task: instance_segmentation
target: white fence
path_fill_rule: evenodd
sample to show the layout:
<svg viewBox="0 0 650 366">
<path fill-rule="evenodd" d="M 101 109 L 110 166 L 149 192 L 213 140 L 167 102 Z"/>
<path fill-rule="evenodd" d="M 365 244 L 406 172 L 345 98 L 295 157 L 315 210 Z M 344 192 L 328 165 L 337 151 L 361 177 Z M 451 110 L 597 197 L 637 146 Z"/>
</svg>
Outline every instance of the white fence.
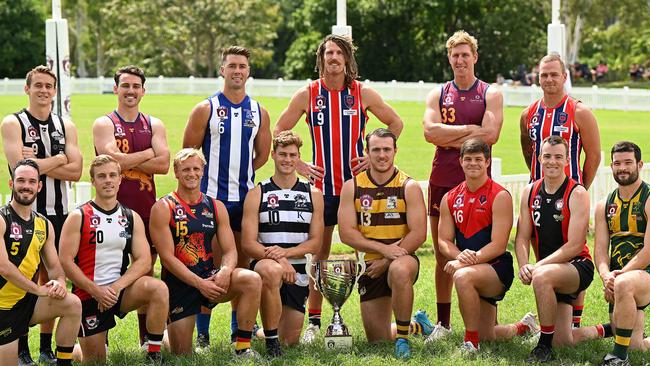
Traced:
<svg viewBox="0 0 650 366">
<path fill-rule="evenodd" d="M 612 89 L 594 87 L 573 87 L 571 94 L 585 103 L 592 109 L 606 109 L 650 111 L 650 90 L 625 88 Z M 210 95 L 223 87 L 223 78 L 168 78 L 160 76 L 148 79 L 146 83 L 148 93 L 155 94 L 177 94 Z M 386 99 L 394 101 L 411 101 L 424 102 L 427 93 L 432 89 L 441 86 L 436 83 L 412 82 L 382 82 L 365 80 Z M 247 90 L 252 96 L 289 98 L 301 87 L 306 86 L 306 80 L 260 79 L 250 78 L 247 84 Z M 541 89 L 536 86 L 529 87 L 504 85 L 499 87 L 503 92 L 505 106 L 526 106 L 541 96 Z M 111 93 L 114 82 L 111 78 L 72 78 L 72 94 L 94 94 Z M 23 95 L 24 79 L 8 79 L 0 80 L 0 95 Z"/>
</svg>

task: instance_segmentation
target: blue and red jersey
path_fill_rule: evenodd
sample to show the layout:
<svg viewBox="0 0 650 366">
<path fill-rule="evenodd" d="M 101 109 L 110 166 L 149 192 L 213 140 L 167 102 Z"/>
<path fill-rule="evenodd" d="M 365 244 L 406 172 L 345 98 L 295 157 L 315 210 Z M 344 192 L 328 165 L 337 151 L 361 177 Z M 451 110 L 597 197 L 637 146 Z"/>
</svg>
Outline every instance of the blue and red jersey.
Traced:
<svg viewBox="0 0 650 366">
<path fill-rule="evenodd" d="M 306 121 L 309 127 L 312 140 L 312 146 L 313 164 L 324 169 L 324 176 L 322 181 L 316 181 L 316 186 L 327 196 L 339 196 L 344 182 L 352 178 L 352 168 L 356 165 L 351 163 L 352 159 L 363 156 L 363 141 L 368 118 L 361 100 L 361 82 L 353 81 L 351 85 L 340 90 L 331 90 L 326 87 L 323 78 L 312 82 L 309 86 L 310 101 Z"/>
</svg>

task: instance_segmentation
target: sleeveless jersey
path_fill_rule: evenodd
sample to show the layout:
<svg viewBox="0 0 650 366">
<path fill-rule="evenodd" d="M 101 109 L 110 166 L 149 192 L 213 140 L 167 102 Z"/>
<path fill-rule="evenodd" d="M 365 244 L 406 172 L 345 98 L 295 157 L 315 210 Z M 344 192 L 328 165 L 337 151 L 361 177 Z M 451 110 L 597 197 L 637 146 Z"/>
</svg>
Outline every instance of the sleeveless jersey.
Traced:
<svg viewBox="0 0 650 366">
<path fill-rule="evenodd" d="M 201 191 L 209 196 L 224 202 L 243 202 L 248 191 L 254 187 L 254 171 L 253 167 L 254 141 L 261 124 L 261 106 L 247 95 L 240 104 L 235 104 L 228 100 L 221 91 L 208 98 L 211 110 L 202 146 L 202 150 L 207 162 L 201 184 Z"/>
<path fill-rule="evenodd" d="M 277 246 L 284 248 L 290 248 L 295 247 L 308 239 L 313 209 L 310 185 L 297 179 L 292 189 L 283 189 L 277 186 L 271 178 L 260 183 L 262 192 L 259 210 L 258 241 L 266 247 Z M 307 259 L 303 258 L 288 258 L 289 262 L 293 264 L 305 264 Z"/>
<path fill-rule="evenodd" d="M 326 87 L 323 78 L 312 82 L 309 86 L 310 101 L 306 121 L 309 127 L 312 141 L 312 163 L 324 169 L 324 176 L 322 181 L 316 181 L 316 187 L 322 191 L 325 196 L 339 196 L 344 182 L 352 178 L 352 168 L 357 165 L 350 163 L 352 159 L 363 156 L 363 142 L 368 118 L 361 100 L 361 82 L 353 81 L 351 86 L 338 90 L 331 90 Z"/>
<path fill-rule="evenodd" d="M 448 82 L 442 86 L 439 104 L 440 111 L 443 123 L 455 126 L 466 125 L 481 125 L 486 108 L 486 95 L 489 84 L 477 79 L 473 85 L 467 90 L 460 90 L 453 80 Z M 444 187 L 455 187 L 466 179 L 459 162 L 460 154 L 460 149 L 454 148 L 437 147 L 433 161 L 431 173 L 429 181 L 433 185 Z M 490 169 L 488 166 L 488 174 L 490 174 Z"/>
<path fill-rule="evenodd" d="M 532 142 L 532 148 L 533 152 L 531 164 L 531 182 L 542 178 L 543 174 L 540 162 L 537 158 L 541 153 L 541 146 L 544 139 L 552 135 L 559 135 L 567 141 L 569 148 L 569 157 L 570 161 L 565 170 L 566 175 L 581 184 L 583 183 L 580 162 L 582 147 L 582 143 L 579 131 L 575 121 L 575 112 L 578 101 L 566 95 L 558 105 L 551 107 L 545 106 L 542 99 L 538 100 L 530 106 L 528 111 L 527 122 L 529 137 Z"/>
<path fill-rule="evenodd" d="M 194 273 L 203 278 L 213 269 L 212 240 L 217 231 L 218 217 L 215 200 L 203 194 L 196 203 L 189 203 L 180 198 L 175 191 L 162 198 L 168 206 L 170 213 L 169 230 L 171 231 L 174 243 L 174 255 L 189 269 Z M 181 281 L 163 267 L 162 274 L 162 279 Z"/>
<path fill-rule="evenodd" d="M 528 197 L 528 204 L 533 226 L 534 250 L 537 260 L 541 260 L 554 252 L 568 241 L 568 230 L 571 213 L 569 207 L 569 200 L 572 192 L 579 184 L 575 181 L 567 177 L 558 190 L 554 194 L 549 194 L 545 191 L 545 187 L 543 179 L 535 181 Z M 582 251 L 577 255 L 587 259 L 591 259 L 588 246 L 585 240 Z"/>
<path fill-rule="evenodd" d="M 47 219 L 39 213 L 33 212 L 29 221 L 25 221 L 16 213 L 10 204 L 0 207 L 0 216 L 5 220 L 6 228 L 4 235 L 5 248 L 10 262 L 17 267 L 24 277 L 36 282 L 38 268 L 41 261 L 40 253 L 42 248 L 46 242 L 49 228 Z M 0 310 L 9 310 L 26 295 L 25 291 L 12 283 L 4 277 L 0 276 Z"/>
<path fill-rule="evenodd" d="M 646 183 L 642 181 L 641 185 L 630 199 L 624 201 L 619 195 L 619 188 L 609 194 L 606 203 L 605 210 L 606 220 L 609 228 L 610 244 L 610 270 L 622 269 L 644 246 L 644 236 L 646 231 L 648 218 L 646 216 L 644 209 L 650 193 L 650 186 Z M 650 265 L 645 270 L 650 272 Z"/>
<path fill-rule="evenodd" d="M 364 237 L 370 239 L 387 244 L 391 244 L 405 236 L 410 231 L 407 224 L 405 193 L 405 185 L 411 178 L 396 168 L 393 175 L 385 184 L 377 184 L 367 170 L 354 177 L 354 190 L 355 206 L 357 214 L 357 227 Z M 370 260 L 382 258 L 380 253 L 367 252 L 365 259 Z"/>
<path fill-rule="evenodd" d="M 145 173 L 134 169 L 122 171 L 122 180 L 117 197 L 118 201 L 137 212 L 143 220 L 148 221 L 151 208 L 156 200 L 156 191 L 154 177 L 152 174 Z M 139 152 L 151 148 L 151 140 L 153 135 L 151 125 L 151 117 L 140 113 L 134 122 L 127 122 L 115 111 L 108 115 L 114 126 L 114 135 L 119 151 L 125 154 Z"/>
<path fill-rule="evenodd" d="M 461 251 L 467 249 L 475 251 L 479 250 L 492 241 L 492 210 L 493 202 L 497 194 L 502 191 L 506 191 L 504 187 L 495 182 L 489 178 L 483 185 L 473 192 L 469 190 L 465 181 L 451 190 L 447 195 L 447 204 L 455 223 L 455 235 L 456 245 Z"/>
<path fill-rule="evenodd" d="M 126 271 L 129 264 L 129 257 L 131 253 L 133 230 L 133 214 L 131 210 L 119 203 L 112 209 L 108 211 L 103 210 L 93 201 L 89 201 L 77 208 L 81 214 L 80 238 L 78 251 L 75 261 L 86 277 L 99 286 L 110 285 L 121 277 Z M 92 296 L 82 289 L 73 285 L 73 293 L 83 300 L 90 299 Z"/>
<path fill-rule="evenodd" d="M 41 159 L 65 153 L 66 134 L 63 119 L 52 112 L 46 121 L 38 120 L 25 109 L 19 112 L 14 114 L 18 120 L 21 127 L 23 146 L 33 149 L 36 158 Z M 71 194 L 71 182 L 52 178 L 44 174 L 39 177 L 42 184 L 42 189 L 38 194 L 33 206 L 34 210 L 44 215 L 57 216 L 63 216 L 68 214 L 68 198 Z"/>
</svg>

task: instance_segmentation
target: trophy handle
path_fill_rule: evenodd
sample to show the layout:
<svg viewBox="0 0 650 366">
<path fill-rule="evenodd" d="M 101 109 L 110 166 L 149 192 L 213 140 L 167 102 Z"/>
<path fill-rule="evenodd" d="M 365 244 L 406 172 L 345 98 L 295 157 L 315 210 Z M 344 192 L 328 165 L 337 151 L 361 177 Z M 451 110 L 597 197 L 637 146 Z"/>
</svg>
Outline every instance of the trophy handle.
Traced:
<svg viewBox="0 0 650 366">
<path fill-rule="evenodd" d="M 358 251 L 358 256 L 358 262 L 357 260 L 358 272 L 356 278 L 356 282 L 358 282 L 360 277 L 365 273 L 366 269 L 365 256 L 365 252 Z"/>
<path fill-rule="evenodd" d="M 306 272 L 309 277 L 314 283 L 314 290 L 318 291 L 317 284 L 316 280 L 312 274 L 312 270 L 315 265 L 312 260 L 313 255 L 310 253 L 306 253 L 305 256 L 306 260 L 306 264 L 305 266 Z"/>
</svg>

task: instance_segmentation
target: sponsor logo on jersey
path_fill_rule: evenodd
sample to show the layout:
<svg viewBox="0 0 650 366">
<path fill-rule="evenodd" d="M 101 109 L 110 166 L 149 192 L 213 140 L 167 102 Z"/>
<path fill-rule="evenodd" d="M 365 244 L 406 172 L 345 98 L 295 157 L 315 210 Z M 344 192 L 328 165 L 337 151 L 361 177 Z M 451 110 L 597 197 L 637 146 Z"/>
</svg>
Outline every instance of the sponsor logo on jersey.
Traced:
<svg viewBox="0 0 650 366">
<path fill-rule="evenodd" d="M 564 220 L 564 216 L 561 214 L 554 214 L 553 217 L 557 222 L 560 222 Z"/>
<path fill-rule="evenodd" d="M 207 208 L 204 207 L 201 213 L 202 216 L 209 219 L 213 219 L 214 217 L 213 213 Z"/>
<path fill-rule="evenodd" d="M 387 196 L 387 198 L 386 209 L 390 210 L 395 209 L 397 209 L 397 196 Z"/>
<path fill-rule="evenodd" d="M 367 211 L 371 209 L 373 200 L 372 196 L 368 195 L 369 194 L 365 194 L 360 197 L 360 205 L 362 209 L 362 210 Z"/>
<path fill-rule="evenodd" d="M 107 217 L 106 219 L 107 223 L 110 223 L 108 224 L 112 223 L 112 218 L 111 217 Z"/>
<path fill-rule="evenodd" d="M 32 126 L 28 126 L 27 131 L 27 135 L 33 140 L 39 140 L 40 138 L 40 136 L 36 129 Z"/>
<path fill-rule="evenodd" d="M 279 199 L 277 195 L 275 194 L 269 194 L 267 198 L 267 204 L 270 209 L 275 209 L 279 207 Z"/>
<path fill-rule="evenodd" d="M 569 128 L 565 126 L 554 126 L 553 129 L 554 132 L 568 132 Z"/>
<path fill-rule="evenodd" d="M 556 210 L 559 211 L 561 211 L 563 209 L 564 205 L 563 199 L 559 199 L 557 200 L 556 200 L 554 205 Z"/>
<path fill-rule="evenodd" d="M 181 306 L 179 306 L 172 309 L 170 313 L 173 314 L 179 314 L 183 312 L 184 308 Z"/>
<path fill-rule="evenodd" d="M 223 120 L 228 118 L 228 107 L 226 106 L 218 106 L 216 110 L 216 114 L 219 119 Z"/>
<path fill-rule="evenodd" d="M 63 135 L 57 130 L 54 130 L 51 135 L 52 139 L 60 141 L 63 139 Z"/>
<path fill-rule="evenodd" d="M 478 95 L 475 95 L 471 100 L 470 98 L 470 103 L 474 103 L 483 102 L 483 100 L 481 96 L 477 94 Z"/>
<path fill-rule="evenodd" d="M 400 218 L 400 214 L 397 212 L 388 212 L 384 213 L 384 218 L 387 219 L 398 219 Z"/>
<path fill-rule="evenodd" d="M 90 228 L 95 228 L 99 227 L 101 222 L 101 218 L 97 215 L 93 215 L 89 218 Z"/>
<path fill-rule="evenodd" d="M 19 240 L 23 238 L 23 228 L 16 222 L 12 222 L 11 225 L 9 237 L 15 240 Z"/>
<path fill-rule="evenodd" d="M 303 210 L 308 209 L 308 204 L 306 196 L 302 194 L 296 194 L 294 198 L 294 209 L 299 210 Z"/>
<path fill-rule="evenodd" d="M 326 109 L 326 97 L 322 95 L 318 95 L 315 99 L 315 104 L 316 104 L 314 109 L 318 112 Z"/>
<path fill-rule="evenodd" d="M 343 110 L 343 115 L 346 116 L 356 116 L 357 114 L 357 110 L 355 109 L 347 109 Z"/>
<path fill-rule="evenodd" d="M 212 224 L 202 224 L 202 227 L 205 228 L 214 229 L 214 225 Z"/>
<path fill-rule="evenodd" d="M 127 239 L 127 240 L 131 238 L 132 237 L 130 233 L 125 230 L 124 230 L 119 233 L 119 237 Z"/>
<path fill-rule="evenodd" d="M 90 330 L 94 329 L 98 326 L 98 322 L 99 323 L 96 315 L 93 315 L 86 317 L 85 320 L 87 327 Z"/>
<path fill-rule="evenodd" d="M 609 204 L 607 208 L 607 217 L 611 218 L 615 216 L 617 212 L 618 208 L 618 205 L 615 203 L 611 203 L 613 204 Z"/>
</svg>

